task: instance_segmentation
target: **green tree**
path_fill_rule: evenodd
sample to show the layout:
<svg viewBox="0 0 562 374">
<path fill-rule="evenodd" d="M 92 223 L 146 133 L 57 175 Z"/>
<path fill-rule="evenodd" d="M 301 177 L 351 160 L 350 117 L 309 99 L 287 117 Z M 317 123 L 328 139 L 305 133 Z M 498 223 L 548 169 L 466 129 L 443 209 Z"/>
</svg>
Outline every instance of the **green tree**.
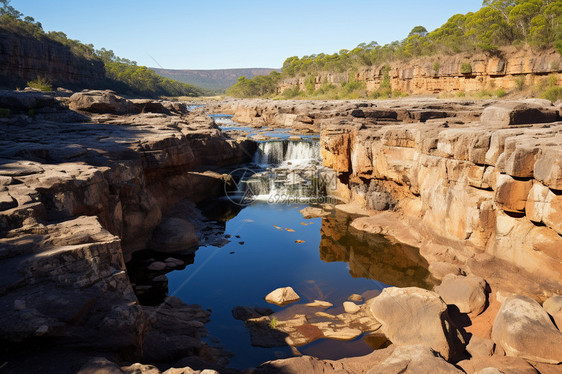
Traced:
<svg viewBox="0 0 562 374">
<path fill-rule="evenodd" d="M 417 35 L 421 37 L 425 37 L 428 33 L 427 29 L 425 27 L 421 26 L 415 26 L 410 32 L 408 35 L 408 38 L 414 35 Z"/>
</svg>

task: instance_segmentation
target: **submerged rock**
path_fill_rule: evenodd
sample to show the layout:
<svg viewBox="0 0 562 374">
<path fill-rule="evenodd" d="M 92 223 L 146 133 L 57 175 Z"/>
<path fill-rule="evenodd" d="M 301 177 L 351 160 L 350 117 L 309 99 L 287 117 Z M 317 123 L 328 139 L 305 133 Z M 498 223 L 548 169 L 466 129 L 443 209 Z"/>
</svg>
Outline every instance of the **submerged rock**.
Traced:
<svg viewBox="0 0 562 374">
<path fill-rule="evenodd" d="M 308 219 L 323 217 L 330 215 L 330 212 L 328 212 L 321 208 L 309 206 L 299 211 L 303 216 L 303 218 Z"/>
<path fill-rule="evenodd" d="M 285 287 L 283 288 L 279 288 L 273 291 L 266 296 L 265 299 L 268 302 L 279 306 L 283 306 L 300 300 L 300 296 L 290 287 Z"/>
</svg>

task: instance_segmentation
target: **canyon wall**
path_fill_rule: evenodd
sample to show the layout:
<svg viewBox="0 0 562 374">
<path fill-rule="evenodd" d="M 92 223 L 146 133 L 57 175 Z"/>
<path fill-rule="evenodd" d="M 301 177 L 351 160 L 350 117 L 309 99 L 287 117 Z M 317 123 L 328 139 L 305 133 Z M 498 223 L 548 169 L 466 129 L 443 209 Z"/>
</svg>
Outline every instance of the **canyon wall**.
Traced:
<svg viewBox="0 0 562 374">
<path fill-rule="evenodd" d="M 174 335 L 189 334 L 171 339 L 150 331 L 160 312 L 164 313 L 170 305 L 208 319 L 208 312 L 195 310 L 173 300 L 149 313 L 138 303 L 124 265 L 134 252 L 148 247 L 153 233 L 170 207 L 182 199 L 197 201 L 224 193 L 223 175 L 208 170 L 220 166 L 236 164 L 249 160 L 256 147 L 251 141 L 236 141 L 223 135 L 209 117 L 189 115 L 185 104 L 144 100 L 125 100 L 108 91 L 84 91 L 67 98 L 32 92 L 0 92 L 0 105 L 11 108 L 11 116 L 0 119 L 0 268 L 0 334 L 3 347 L 16 347 L 15 343 L 53 344 L 61 349 L 81 348 L 107 350 L 125 357 L 138 357 L 144 345 L 160 347 L 166 356 L 177 354 L 173 344 L 187 344 L 183 357 L 202 348 L 198 330 L 205 329 L 203 323 L 187 328 L 172 328 Z"/>
<path fill-rule="evenodd" d="M 2 86 L 13 85 L 24 85 L 28 81 L 34 80 L 40 77 L 48 77 L 54 84 L 69 87 L 92 87 L 101 82 L 105 79 L 105 71 L 103 63 L 99 60 L 89 59 L 73 54 L 70 48 L 54 41 L 33 38 L 10 32 L 0 27 L 0 78 Z"/>
<path fill-rule="evenodd" d="M 391 90 L 416 95 L 461 92 L 473 92 L 486 89 L 491 90 L 502 88 L 508 91 L 516 90 L 518 84 L 528 87 L 545 84 L 545 75 L 562 72 L 562 56 L 553 49 L 540 51 L 522 50 L 511 47 L 502 49 L 495 53 L 487 53 L 471 54 L 465 53 L 449 56 L 437 56 L 418 58 L 407 61 L 397 61 L 377 66 L 361 68 L 357 71 L 338 73 L 320 72 L 315 79 L 315 88 L 319 89 L 324 83 L 333 84 L 339 86 L 352 80 L 366 83 L 366 92 L 370 94 L 378 90 L 385 78 L 385 68 L 389 67 L 388 77 Z M 298 86 L 302 92 L 306 90 L 306 76 L 283 79 L 278 86 L 279 93 L 291 88 Z M 469 64 L 471 69 L 469 73 L 462 73 L 464 64 Z M 562 84 L 562 78 L 558 75 L 557 80 L 558 85 Z"/>
<path fill-rule="evenodd" d="M 419 123 L 378 125 L 326 124 L 322 132 L 322 151 L 324 164 L 342 173 L 343 182 L 336 195 L 370 209 L 385 209 L 389 204 L 404 217 L 404 222 L 411 222 L 411 231 L 416 227 L 433 243 L 421 248 L 428 260 L 450 262 L 476 270 L 479 265 L 478 254 L 483 252 L 555 283 L 562 284 L 562 200 L 561 196 L 562 182 L 562 124 L 556 107 L 522 103 L 501 103 L 484 108 L 480 122 L 464 123 L 455 118 L 434 120 Z M 364 225 L 357 223 L 358 228 L 368 229 L 369 222 L 365 220 Z M 547 124 L 526 124 L 530 122 L 550 122 Z"/>
</svg>

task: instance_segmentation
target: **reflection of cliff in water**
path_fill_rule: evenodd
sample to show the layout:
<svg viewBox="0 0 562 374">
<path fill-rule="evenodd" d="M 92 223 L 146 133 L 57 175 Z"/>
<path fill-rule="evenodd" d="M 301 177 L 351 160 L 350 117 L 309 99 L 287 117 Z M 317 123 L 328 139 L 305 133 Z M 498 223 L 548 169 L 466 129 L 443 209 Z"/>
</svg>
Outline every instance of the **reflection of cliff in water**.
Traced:
<svg viewBox="0 0 562 374">
<path fill-rule="evenodd" d="M 373 279 L 389 285 L 400 287 L 414 286 L 431 289 L 435 283 L 428 270 L 429 264 L 419 253 L 417 248 L 400 243 L 393 243 L 381 235 L 375 235 L 356 230 L 349 226 L 353 218 L 346 214 L 336 214 L 335 216 L 323 218 L 321 232 L 322 237 L 320 245 L 320 258 L 326 262 L 348 262 L 351 276 L 355 278 L 362 278 Z"/>
</svg>

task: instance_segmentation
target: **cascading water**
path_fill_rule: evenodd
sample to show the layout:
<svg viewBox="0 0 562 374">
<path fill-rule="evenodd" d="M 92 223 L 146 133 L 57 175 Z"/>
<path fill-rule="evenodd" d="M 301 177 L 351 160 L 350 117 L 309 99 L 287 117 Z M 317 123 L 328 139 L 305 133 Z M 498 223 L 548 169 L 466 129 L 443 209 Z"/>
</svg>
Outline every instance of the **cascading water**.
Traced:
<svg viewBox="0 0 562 374">
<path fill-rule="evenodd" d="M 320 149 L 317 141 L 276 140 L 264 142 L 260 144 L 252 162 L 259 168 L 257 172 L 242 181 L 240 185 L 242 194 L 254 200 L 267 201 L 271 203 L 302 202 L 320 201 L 326 197 L 327 191 L 335 181 L 333 171 L 321 165 Z"/>
</svg>

